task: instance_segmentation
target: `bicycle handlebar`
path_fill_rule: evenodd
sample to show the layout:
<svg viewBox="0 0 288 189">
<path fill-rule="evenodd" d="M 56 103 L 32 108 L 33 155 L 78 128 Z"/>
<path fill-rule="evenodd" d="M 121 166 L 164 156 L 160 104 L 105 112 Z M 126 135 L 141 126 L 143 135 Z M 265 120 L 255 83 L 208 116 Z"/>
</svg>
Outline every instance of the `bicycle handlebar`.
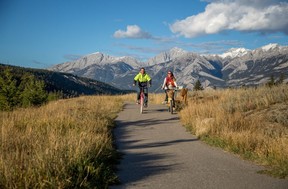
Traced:
<svg viewBox="0 0 288 189">
<path fill-rule="evenodd" d="M 162 90 L 176 90 L 174 91 L 182 90 L 178 87 L 172 87 L 174 88 L 169 88 L 165 89 L 165 88 Z"/>
</svg>

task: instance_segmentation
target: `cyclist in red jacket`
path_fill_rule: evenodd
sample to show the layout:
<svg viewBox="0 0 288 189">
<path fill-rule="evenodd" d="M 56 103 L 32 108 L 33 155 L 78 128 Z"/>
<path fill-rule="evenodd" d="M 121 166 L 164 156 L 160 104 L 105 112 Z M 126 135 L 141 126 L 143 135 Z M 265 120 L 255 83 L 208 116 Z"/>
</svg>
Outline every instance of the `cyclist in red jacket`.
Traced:
<svg viewBox="0 0 288 189">
<path fill-rule="evenodd" d="M 176 78 L 174 76 L 173 72 L 169 71 L 168 70 L 167 75 L 164 79 L 164 81 L 162 87 L 163 91 L 165 88 L 165 92 L 166 94 L 165 99 L 163 103 L 164 104 L 166 104 L 168 101 L 168 97 L 167 90 L 176 88 L 177 87 Z"/>
</svg>

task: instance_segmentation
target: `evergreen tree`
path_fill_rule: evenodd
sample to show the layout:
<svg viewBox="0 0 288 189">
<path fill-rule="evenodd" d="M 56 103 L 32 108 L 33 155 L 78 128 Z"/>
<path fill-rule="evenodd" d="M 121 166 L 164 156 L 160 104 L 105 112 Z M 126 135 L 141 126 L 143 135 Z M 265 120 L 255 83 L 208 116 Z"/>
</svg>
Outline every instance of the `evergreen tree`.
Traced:
<svg viewBox="0 0 288 189">
<path fill-rule="evenodd" d="M 34 75 L 26 74 L 25 74 L 21 77 L 22 78 L 17 80 L 10 69 L 5 69 L 0 76 L 0 110 L 5 110 L 3 111 L 11 110 L 16 107 L 21 107 L 19 106 L 26 107 L 44 104 L 48 99 L 48 95 L 46 91 L 45 90 L 45 86 L 44 81 L 39 81 L 35 79 Z"/>
<path fill-rule="evenodd" d="M 62 99 L 64 95 L 62 91 L 57 91 L 53 92 L 50 92 L 48 95 L 48 96 L 47 100 L 50 101 L 61 99 Z"/>
<path fill-rule="evenodd" d="M 198 79 L 195 84 L 193 89 L 194 91 L 203 90 L 203 88 L 200 81 Z"/>
<path fill-rule="evenodd" d="M 270 88 L 271 87 L 275 85 L 275 82 L 274 75 L 271 75 L 270 80 L 267 84 Z"/>
<path fill-rule="evenodd" d="M 48 101 L 48 95 L 46 91 L 45 90 L 45 84 L 43 81 L 37 80 L 35 79 L 34 75 L 24 74 L 21 79 L 21 83 L 20 88 L 22 92 L 21 94 L 22 104 L 23 107 L 35 106 L 40 105 Z"/>
<path fill-rule="evenodd" d="M 5 69 L 3 73 L 4 74 L 0 76 L 0 109 L 3 110 L 12 110 L 14 107 L 19 105 L 20 101 L 20 92 L 17 86 L 17 82 L 15 78 L 13 76 L 10 69 Z"/>
</svg>

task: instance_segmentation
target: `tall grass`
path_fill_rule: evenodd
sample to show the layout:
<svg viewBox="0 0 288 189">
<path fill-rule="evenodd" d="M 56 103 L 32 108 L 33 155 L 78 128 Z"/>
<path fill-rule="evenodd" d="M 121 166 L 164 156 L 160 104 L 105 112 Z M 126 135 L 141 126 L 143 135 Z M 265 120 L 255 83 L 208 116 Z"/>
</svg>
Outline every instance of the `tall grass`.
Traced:
<svg viewBox="0 0 288 189">
<path fill-rule="evenodd" d="M 272 168 L 267 171 L 273 175 L 283 178 L 287 177 L 288 173 L 288 85 L 283 85 L 270 88 L 267 87 L 243 89 L 229 89 L 225 90 L 194 92 L 190 98 L 188 107 L 180 112 L 181 121 L 188 129 L 202 139 L 213 145 L 219 146 L 241 155 L 246 158 L 252 159 L 261 164 L 266 165 Z"/>
<path fill-rule="evenodd" d="M 35 108 L 21 109 L 10 112 L 0 112 L 1 128 L 0 177 L 0 188 L 107 188 L 112 182 L 117 182 L 117 178 L 113 171 L 113 165 L 117 159 L 117 155 L 113 146 L 112 141 L 111 130 L 113 126 L 113 120 L 122 107 L 123 103 L 119 97 L 103 96 L 89 96 L 51 102 L 43 107 Z"/>
</svg>

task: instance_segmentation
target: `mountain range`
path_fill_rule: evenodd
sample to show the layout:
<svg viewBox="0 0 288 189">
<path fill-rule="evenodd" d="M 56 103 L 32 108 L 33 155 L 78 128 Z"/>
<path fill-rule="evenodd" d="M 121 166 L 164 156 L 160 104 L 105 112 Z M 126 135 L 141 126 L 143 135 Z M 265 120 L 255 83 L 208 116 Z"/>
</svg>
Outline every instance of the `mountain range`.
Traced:
<svg viewBox="0 0 288 189">
<path fill-rule="evenodd" d="M 82 95 L 92 95 L 99 94 L 103 95 L 124 94 L 132 91 L 121 90 L 113 86 L 107 84 L 100 81 L 97 81 L 87 78 L 76 76 L 72 74 L 66 73 L 55 72 L 42 69 L 38 69 L 26 68 L 15 66 L 0 64 L 0 75 L 3 75 L 5 69 L 10 69 L 13 78 L 19 84 L 22 77 L 24 74 L 34 75 L 37 80 L 44 81 L 45 85 L 45 89 L 48 93 L 53 92 L 60 92 L 64 98 L 76 97 Z"/>
<path fill-rule="evenodd" d="M 287 83 L 288 63 L 288 47 L 275 44 L 270 44 L 253 50 L 242 48 L 233 48 L 226 52 L 218 55 L 214 54 L 200 54 L 186 51 L 176 47 L 168 51 L 163 52 L 155 56 L 144 62 L 128 56 L 120 57 L 115 57 L 98 52 L 86 55 L 74 61 L 62 63 L 49 68 L 49 70 L 74 74 L 78 76 L 89 78 L 104 82 L 121 89 L 133 89 L 132 82 L 134 77 L 139 71 L 140 67 L 145 67 L 146 71 L 152 78 L 153 83 L 150 90 L 156 92 L 160 92 L 161 86 L 168 70 L 173 72 L 177 80 L 177 84 L 192 89 L 196 81 L 199 80 L 204 88 L 219 88 L 244 86 L 255 86 L 267 83 L 272 76 L 277 79 L 280 75 L 284 75 Z"/>
</svg>

